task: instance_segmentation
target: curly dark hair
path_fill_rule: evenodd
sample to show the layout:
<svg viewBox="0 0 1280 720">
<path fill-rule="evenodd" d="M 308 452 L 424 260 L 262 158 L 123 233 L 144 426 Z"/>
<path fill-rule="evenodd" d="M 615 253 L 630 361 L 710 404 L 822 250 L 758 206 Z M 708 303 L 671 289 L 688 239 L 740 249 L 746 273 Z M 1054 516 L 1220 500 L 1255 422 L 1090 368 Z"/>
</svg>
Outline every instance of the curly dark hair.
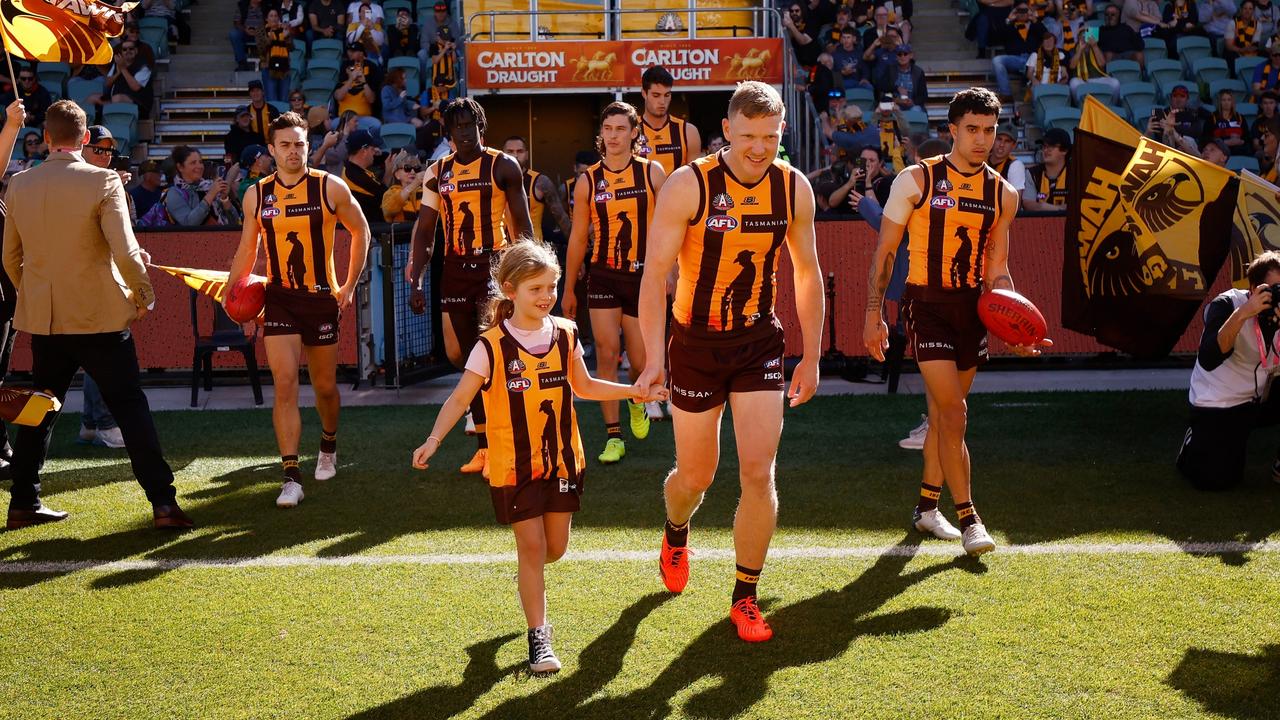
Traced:
<svg viewBox="0 0 1280 720">
<path fill-rule="evenodd" d="M 948 118 L 949 122 L 955 123 L 967 113 L 972 113 L 976 115 L 999 115 L 1001 107 L 999 99 L 993 92 L 985 88 L 977 87 L 972 87 L 955 94 L 949 105 Z"/>
<path fill-rule="evenodd" d="M 460 97 L 450 102 L 442 112 L 442 119 L 446 135 L 450 132 L 462 113 L 469 113 L 475 120 L 479 133 L 483 135 L 487 126 L 486 114 L 483 108 L 475 99 L 468 97 Z"/>
</svg>

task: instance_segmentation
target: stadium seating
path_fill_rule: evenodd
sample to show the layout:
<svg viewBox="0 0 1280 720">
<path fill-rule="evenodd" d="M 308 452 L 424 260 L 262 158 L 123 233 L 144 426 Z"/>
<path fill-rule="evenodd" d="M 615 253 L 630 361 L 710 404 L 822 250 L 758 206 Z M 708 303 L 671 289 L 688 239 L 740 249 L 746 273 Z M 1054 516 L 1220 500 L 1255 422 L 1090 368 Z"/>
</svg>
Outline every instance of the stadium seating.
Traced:
<svg viewBox="0 0 1280 720">
<path fill-rule="evenodd" d="M 1033 101 L 1038 125 L 1044 125 L 1047 111 L 1054 108 L 1069 107 L 1071 103 L 1071 94 L 1068 87 L 1061 85 L 1054 85 L 1038 84 L 1033 87 Z"/>
<path fill-rule="evenodd" d="M 1153 60 L 1168 58 L 1166 43 L 1162 39 L 1151 37 L 1144 39 L 1144 60 L 1149 63 Z"/>
<path fill-rule="evenodd" d="M 417 80 L 420 78 L 421 68 L 417 57 L 411 57 L 401 56 L 388 59 L 386 70 L 389 72 L 396 68 L 401 68 L 405 70 L 406 74 L 406 78 Z"/>
<path fill-rule="evenodd" d="M 1196 60 L 1191 64 L 1192 74 L 1200 88 L 1202 96 L 1207 99 L 1210 85 L 1213 81 L 1229 78 L 1228 65 L 1224 59 L 1216 57 L 1204 57 Z"/>
<path fill-rule="evenodd" d="M 290 110 L 290 104 L 286 101 L 276 101 L 268 101 L 268 105 L 269 104 L 282 114 Z"/>
<path fill-rule="evenodd" d="M 103 124 L 109 127 L 114 123 L 123 124 L 129 127 L 131 136 L 136 136 L 137 125 L 139 117 L 139 107 L 133 103 L 106 103 L 102 109 Z"/>
<path fill-rule="evenodd" d="M 131 153 L 133 145 L 136 141 L 136 132 L 135 127 L 126 121 L 117 118 L 113 120 L 108 120 L 104 119 L 103 125 L 109 130 L 116 141 L 117 150 L 120 154 L 127 155 Z"/>
<path fill-rule="evenodd" d="M 313 55 L 306 67 L 305 80 L 321 79 L 328 83 L 331 89 L 337 82 L 341 66 L 340 61 L 336 59 Z"/>
<path fill-rule="evenodd" d="M 335 85 L 322 79 L 308 79 L 303 81 L 301 88 L 303 93 L 306 98 L 306 104 L 313 106 L 327 106 Z"/>
<path fill-rule="evenodd" d="M 1147 128 L 1147 124 L 1152 112 L 1159 106 L 1150 102 L 1144 103 L 1136 103 L 1129 106 L 1129 123 L 1141 132 L 1145 133 Z"/>
<path fill-rule="evenodd" d="M 1227 159 L 1227 168 L 1237 172 L 1247 169 L 1256 174 L 1260 172 L 1260 165 L 1258 160 L 1251 156 L 1245 156 L 1233 155 Z"/>
<path fill-rule="evenodd" d="M 1249 92 L 1247 85 L 1243 81 L 1233 78 L 1225 78 L 1214 80 L 1208 83 L 1208 99 L 1212 105 L 1221 90 L 1229 90 L 1233 92 L 1236 100 L 1238 101 L 1248 96 Z"/>
<path fill-rule="evenodd" d="M 1242 115 L 1246 122 L 1250 125 L 1257 119 L 1259 112 L 1259 108 L 1257 104 L 1249 102 L 1241 102 L 1237 101 L 1236 106 L 1236 110 Z"/>
<path fill-rule="evenodd" d="M 1176 43 L 1180 59 L 1186 70 L 1192 71 L 1195 61 L 1208 57 L 1212 54 L 1212 48 L 1209 39 L 1205 37 L 1191 35 L 1179 37 Z"/>
<path fill-rule="evenodd" d="M 1140 65 L 1136 61 L 1120 59 L 1122 60 L 1114 60 L 1106 64 L 1106 73 L 1122 83 L 1135 82 L 1142 80 L 1142 70 Z"/>
<path fill-rule="evenodd" d="M 1168 95 L 1173 86 L 1181 83 L 1192 84 L 1183 78 L 1183 69 L 1181 63 L 1176 60 L 1166 59 L 1147 62 L 1147 71 L 1150 81 L 1157 87 L 1159 99 L 1163 102 L 1167 102 Z"/>
<path fill-rule="evenodd" d="M 1242 56 L 1236 58 L 1234 62 L 1233 69 L 1236 77 L 1246 83 L 1251 85 L 1255 69 L 1259 65 L 1266 64 L 1266 58 L 1259 56 Z"/>
<path fill-rule="evenodd" d="M 876 104 L 874 92 L 867 88 L 858 87 L 845 90 L 846 101 L 852 104 L 858 105 L 863 111 L 865 116 L 869 116 L 873 111 Z"/>
<path fill-rule="evenodd" d="M 338 62 L 344 55 L 344 45 L 342 40 L 323 38 L 314 41 L 312 45 L 312 62 L 319 58 L 330 58 Z"/>
<path fill-rule="evenodd" d="M 1111 104 L 1113 95 L 1113 89 L 1111 85 L 1099 82 L 1087 82 L 1078 86 L 1076 91 L 1082 102 L 1085 96 L 1093 96 L 1107 104 Z"/>
<path fill-rule="evenodd" d="M 381 136 L 388 150 L 393 151 L 403 147 L 412 147 L 416 139 L 416 128 L 410 123 L 384 123 L 381 128 Z"/>
<path fill-rule="evenodd" d="M 41 62 L 36 72 L 40 84 L 51 93 L 55 93 L 60 97 L 65 94 L 65 85 L 70 72 L 70 64 L 57 62 Z"/>
<path fill-rule="evenodd" d="M 409 10 L 412 15 L 415 9 L 413 3 L 409 0 L 384 0 L 383 5 L 384 14 L 387 18 L 385 24 L 389 26 L 394 24 L 394 19 L 397 12 L 401 7 Z"/>
<path fill-rule="evenodd" d="M 1118 90 L 1119 99 L 1131 110 L 1140 105 L 1150 106 L 1156 102 L 1158 92 L 1154 84 L 1146 82 L 1132 82 L 1122 84 Z"/>
<path fill-rule="evenodd" d="M 1079 124 L 1081 113 L 1080 109 L 1072 107 L 1054 107 L 1046 109 L 1044 120 L 1042 126 L 1046 128 L 1060 128 L 1072 133 L 1074 132 L 1075 127 Z"/>
<path fill-rule="evenodd" d="M 903 112 L 903 115 L 909 125 L 911 133 L 928 133 L 929 119 L 927 113 L 922 109 L 918 107 L 913 107 Z"/>
</svg>

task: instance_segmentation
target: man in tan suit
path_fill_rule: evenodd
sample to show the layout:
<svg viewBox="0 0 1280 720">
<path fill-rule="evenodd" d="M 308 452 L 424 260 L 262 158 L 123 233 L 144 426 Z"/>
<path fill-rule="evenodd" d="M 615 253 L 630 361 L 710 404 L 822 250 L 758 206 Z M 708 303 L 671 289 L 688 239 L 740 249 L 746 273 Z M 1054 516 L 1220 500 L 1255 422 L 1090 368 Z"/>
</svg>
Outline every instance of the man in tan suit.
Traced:
<svg viewBox="0 0 1280 720">
<path fill-rule="evenodd" d="M 9 213 L 4 232 L 3 265 L 18 291 L 14 327 L 31 335 L 33 382 L 63 400 L 74 375 L 81 366 L 100 386 L 106 405 L 119 424 L 134 471 L 153 507 L 154 524 L 159 528 L 187 528 L 194 524 L 176 504 L 172 470 L 164 459 L 146 398 L 141 388 L 135 346 L 128 326 L 146 315 L 155 298 L 130 223 L 124 189 L 117 172 L 93 166 L 82 158 L 82 149 L 88 138 L 85 113 L 71 101 L 58 101 L 47 111 L 45 137 L 51 152 L 45 163 L 12 177 L 6 197 Z M 62 520 L 68 514 L 41 506 L 39 476 L 57 413 L 51 413 L 40 426 L 19 429 L 12 465 L 13 482 L 7 524 L 9 529 Z"/>
</svg>

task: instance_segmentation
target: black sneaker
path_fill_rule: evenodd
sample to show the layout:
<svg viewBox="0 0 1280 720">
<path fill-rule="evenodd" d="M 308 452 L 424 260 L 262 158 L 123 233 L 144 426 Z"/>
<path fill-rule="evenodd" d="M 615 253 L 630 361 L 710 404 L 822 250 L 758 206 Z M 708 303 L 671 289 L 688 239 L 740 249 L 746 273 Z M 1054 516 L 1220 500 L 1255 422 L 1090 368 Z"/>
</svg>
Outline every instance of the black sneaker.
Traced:
<svg viewBox="0 0 1280 720">
<path fill-rule="evenodd" d="M 556 656 L 552 647 L 553 628 L 549 623 L 541 626 L 527 630 L 527 636 L 529 648 L 529 668 L 532 673 L 555 673 L 561 669 L 561 663 Z"/>
</svg>

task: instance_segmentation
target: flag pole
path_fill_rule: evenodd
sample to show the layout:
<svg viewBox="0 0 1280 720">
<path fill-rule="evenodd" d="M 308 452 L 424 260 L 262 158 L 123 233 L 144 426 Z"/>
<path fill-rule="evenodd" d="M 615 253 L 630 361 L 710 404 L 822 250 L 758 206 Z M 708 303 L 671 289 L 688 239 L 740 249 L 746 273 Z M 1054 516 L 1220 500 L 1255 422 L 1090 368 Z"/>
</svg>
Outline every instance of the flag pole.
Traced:
<svg viewBox="0 0 1280 720">
<path fill-rule="evenodd" d="M 8 39 L 8 33 L 5 29 L 0 29 L 0 41 L 2 41 L 11 82 L 16 101 L 18 97 L 17 77 L 12 60 L 12 55 L 9 50 Z M 12 0 L 7 1 L 12 2 Z"/>
</svg>

